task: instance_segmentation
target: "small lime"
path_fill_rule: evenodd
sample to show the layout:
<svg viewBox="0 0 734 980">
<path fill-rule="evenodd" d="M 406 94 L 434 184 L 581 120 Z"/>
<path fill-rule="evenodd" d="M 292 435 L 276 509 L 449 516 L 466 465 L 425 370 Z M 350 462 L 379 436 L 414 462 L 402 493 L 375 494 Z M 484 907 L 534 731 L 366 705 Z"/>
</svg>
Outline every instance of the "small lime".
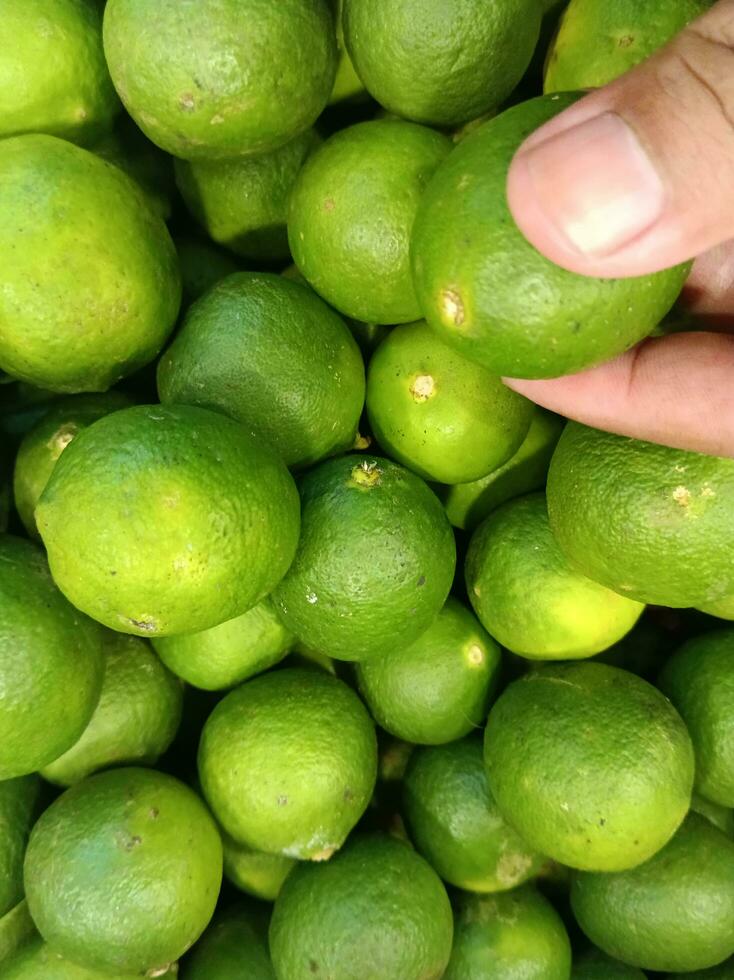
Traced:
<svg viewBox="0 0 734 980">
<path fill-rule="evenodd" d="M 385 451 L 426 479 L 448 484 L 464 483 L 484 476 L 508 461 L 519 448 L 528 431 L 532 412 L 531 403 L 513 392 L 481 366 L 465 359 L 441 341 L 424 321 L 394 328 L 373 354 L 369 365 L 367 395 L 367 412 L 372 431 Z"/>
<path fill-rule="evenodd" d="M 420 744 L 442 744 L 460 738 L 484 722 L 489 702 L 497 683 L 500 669 L 500 649 L 468 609 L 456 600 L 450 597 L 431 625 L 408 647 L 398 647 L 359 664 L 357 670 L 360 690 L 378 724 L 387 731 L 408 742 Z"/>
<path fill-rule="evenodd" d="M 600 652 L 619 640 L 633 627 L 644 609 L 642 604 L 603 587 L 575 570 L 569 563 L 553 537 L 548 522 L 545 495 L 538 493 L 509 501 L 491 514 L 473 534 L 467 555 L 465 571 L 468 595 L 481 622 L 497 641 L 514 653 L 531 659 L 555 660 L 584 658 Z"/>
<path fill-rule="evenodd" d="M 334 134 L 309 159 L 298 176 L 291 199 L 288 229 L 290 248 L 298 268 L 316 291 L 341 312 L 360 321 L 388 324 L 408 322 L 420 318 L 421 312 L 412 284 L 409 259 L 410 235 L 418 205 L 430 177 L 452 148 L 448 138 L 428 128 L 397 120 L 376 120 L 355 125 Z"/>
<path fill-rule="evenodd" d="M 450 526 L 437 498 L 420 478 L 393 462 L 373 456 L 347 455 L 321 464 L 302 478 L 300 485 L 302 505 L 302 531 L 295 562 L 272 596 L 286 625 L 309 646 L 336 659 L 359 660 L 406 646 L 427 629 L 445 602 L 452 582 L 455 565 L 455 543 Z"/>
<path fill-rule="evenodd" d="M 39 932 L 52 948 L 83 966 L 112 973 L 139 973 L 161 971 L 185 952 L 198 938 L 211 918 L 218 897 L 222 873 L 222 848 L 217 828 L 203 803 L 188 787 L 168 775 L 146 769 L 124 768 L 93 775 L 65 792 L 45 812 L 34 826 L 26 854 L 24 876 L 28 905 Z"/>
<path fill-rule="evenodd" d="M 341 846 L 367 806 L 376 781 L 377 749 L 374 725 L 358 697 L 343 682 L 321 671 L 282 669 L 246 682 L 219 702 L 203 728 L 199 750 L 199 774 L 203 791 L 219 823 L 234 840 L 256 849 L 300 859 L 325 860 Z"/>
<path fill-rule="evenodd" d="M 202 631 L 152 639 L 153 646 L 163 662 L 168 668 L 188 683 L 206 690 L 219 690 L 234 686 L 279 662 L 290 650 L 294 642 L 293 634 L 284 626 L 270 598 L 266 597 L 242 615 Z"/>
<path fill-rule="evenodd" d="M 344 849 L 323 865 L 298 865 L 288 877 L 275 904 L 269 935 L 271 953 L 278 980 L 301 980 L 313 976 L 341 980 L 440 980 L 450 956 L 452 936 L 451 908 L 443 884 L 425 860 L 403 842 L 389 837 L 376 835 L 352 839 Z"/>
<path fill-rule="evenodd" d="M 471 737 L 443 746 L 416 749 L 411 756 L 404 779 L 403 810 L 411 837 L 418 849 L 445 881 L 467 891 L 494 892 L 512 889 L 536 875 L 546 859 L 531 849 L 501 815 L 488 787 L 481 742 Z"/>
</svg>

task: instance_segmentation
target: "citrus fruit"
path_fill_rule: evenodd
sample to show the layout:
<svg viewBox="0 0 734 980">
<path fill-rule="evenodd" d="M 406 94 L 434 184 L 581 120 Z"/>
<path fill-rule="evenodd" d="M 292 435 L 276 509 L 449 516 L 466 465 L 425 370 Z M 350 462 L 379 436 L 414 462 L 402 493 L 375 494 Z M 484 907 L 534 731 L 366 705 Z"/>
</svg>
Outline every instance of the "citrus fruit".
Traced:
<svg viewBox="0 0 734 980">
<path fill-rule="evenodd" d="M 734 459 L 713 457 L 623 437 L 569 422 L 560 439 L 549 470 L 547 492 L 550 527 L 562 550 L 579 570 L 601 584 L 638 601 L 676 607 L 698 606 L 734 594 L 734 565 L 728 545 L 734 501 Z"/>
<path fill-rule="evenodd" d="M 360 352 L 344 322 L 309 287 L 275 274 L 239 272 L 219 282 L 190 309 L 177 336 L 160 361 L 158 369 L 158 392 L 163 403 L 180 402 L 194 404 L 224 412 L 267 439 L 289 466 L 305 465 L 352 446 L 364 400 L 364 366 Z"/>
<path fill-rule="evenodd" d="M 368 804 L 376 780 L 377 748 L 373 723 L 356 694 L 342 682 L 322 671 L 283 669 L 251 680 L 228 694 L 213 710 L 203 729 L 199 750 L 199 774 L 203 792 L 221 826 L 234 840 L 263 851 L 301 859 L 324 860 L 342 845 Z"/>
<path fill-rule="evenodd" d="M 104 393 L 73 395 L 57 400 L 22 440 L 16 456 L 13 480 L 14 500 L 16 508 L 26 530 L 31 537 L 40 539 L 35 520 L 35 507 L 59 457 L 66 447 L 81 430 L 106 414 L 130 406 L 130 399 L 121 392 L 115 390 Z"/>
<path fill-rule="evenodd" d="M 187 786 L 170 776 L 147 769 L 125 768 L 95 774 L 66 791 L 45 811 L 33 829 L 26 854 L 24 876 L 28 906 L 41 936 L 57 951 L 82 966 L 103 971 L 139 973 L 161 970 L 182 955 L 198 938 L 211 918 L 220 888 L 223 854 L 217 828 L 202 802 Z"/>
<path fill-rule="evenodd" d="M 152 141 L 175 156 L 186 159 L 217 159 L 273 149 L 310 127 L 328 101 L 335 75 L 337 54 L 331 11 L 326 0 L 281 0 L 276 5 L 258 0 L 215 0 L 204 5 L 188 0 L 109 0 L 104 15 L 104 49 L 113 82 L 131 116 Z"/>
<path fill-rule="evenodd" d="M 435 495 L 416 475 L 388 460 L 366 455 L 347 455 L 321 464 L 301 478 L 302 528 L 296 559 L 273 595 L 284 624 L 309 646 L 336 659 L 355 660 L 407 646 L 428 627 L 442 607 L 450 589 L 455 567 L 455 544 L 451 528 Z"/>
<path fill-rule="evenodd" d="M 299 529 L 298 496 L 290 475 L 271 450 L 231 419 L 194 406 L 135 406 L 104 417 L 79 434 L 59 459 L 35 511 L 56 583 L 75 605 L 110 627 L 126 633 L 162 635 L 201 630 L 241 614 L 271 590 L 288 568 L 295 552 Z"/>
<path fill-rule="evenodd" d="M 267 920 L 260 909 L 251 909 L 244 904 L 232 907 L 216 917 L 183 965 L 180 974 L 181 980 L 270 980 L 276 980 L 267 945 Z"/>
<path fill-rule="evenodd" d="M 0 967 L 5 971 L 2 975 L 6 978 L 10 960 L 37 935 L 33 922 L 28 911 L 26 901 L 22 900 L 8 912 L 0 918 Z M 40 976 L 37 980 L 43 980 Z"/>
<path fill-rule="evenodd" d="M 217 690 L 233 686 L 279 662 L 291 649 L 295 638 L 281 621 L 270 599 L 266 597 L 242 615 L 202 631 L 166 637 L 152 638 L 153 646 L 163 662 L 168 668 L 188 683 L 207 690 Z"/>
<path fill-rule="evenodd" d="M 644 609 L 642 604 L 610 590 L 576 571 L 569 563 L 553 537 L 548 522 L 545 494 L 537 493 L 509 501 L 491 514 L 473 534 L 467 555 L 465 570 L 468 595 L 482 624 L 504 647 L 529 659 L 550 660 L 584 658 L 608 648 L 632 628 Z"/>
<path fill-rule="evenodd" d="M 673 835 L 688 811 L 693 783 L 693 749 L 685 725 L 668 700 L 655 688 L 637 676 L 605 664 L 586 662 L 573 664 L 544 665 L 509 685 L 490 711 L 485 736 L 485 756 L 490 788 L 503 815 L 532 847 L 570 867 L 599 871 L 616 871 L 633 867 L 652 857 Z"/>
<path fill-rule="evenodd" d="M 150 141 L 143 134 L 126 114 L 119 121 L 113 130 L 94 142 L 89 148 L 94 154 L 117 166 L 138 184 L 152 210 L 165 220 L 171 216 L 174 185 L 172 160 Z"/>
<path fill-rule="evenodd" d="M 229 253 L 219 248 L 207 239 L 186 236 L 175 238 L 175 244 L 181 269 L 183 296 L 185 301 L 191 302 L 205 293 L 221 279 L 239 270 L 237 260 Z"/>
<path fill-rule="evenodd" d="M 457 528 L 472 531 L 496 508 L 510 499 L 542 488 L 545 484 L 548 467 L 563 426 L 559 417 L 534 406 L 528 430 L 524 440 L 511 458 L 501 466 L 475 481 L 440 488 L 439 493 L 450 521 Z"/>
<path fill-rule="evenodd" d="M 571 976 L 571 980 L 646 980 L 645 974 L 640 970 L 607 956 L 598 949 L 592 948 L 574 958 Z"/>
<path fill-rule="evenodd" d="M 109 75 L 102 47 L 102 14 L 100 4 L 86 0 L 5 0 L 0 23 L 0 137 L 31 132 L 43 132 L 81 143 L 87 142 L 111 127 L 120 105 Z"/>
<path fill-rule="evenodd" d="M 700 604 L 698 608 L 702 611 L 708 614 L 724 620 L 730 621 L 734 621 L 734 596 L 731 595 L 724 598 L 710 602 Z"/>
<path fill-rule="evenodd" d="M 360 690 L 378 724 L 387 731 L 408 742 L 422 744 L 442 744 L 460 738 L 484 722 L 489 702 L 497 683 L 500 670 L 500 652 L 498 646 L 464 605 L 450 597 L 429 627 L 407 647 L 398 646 L 357 666 Z"/>
<path fill-rule="evenodd" d="M 38 936 L 34 936 L 31 941 L 22 947 L 11 960 L 4 965 L 3 980 L 136 980 L 137 974 L 116 972 L 112 975 L 108 972 L 82 966 L 62 956 L 47 944 Z M 156 973 L 156 980 L 174 980 L 178 973 L 176 965 L 175 964 L 161 973 Z"/>
<path fill-rule="evenodd" d="M 494 892 L 512 889 L 537 874 L 545 861 L 544 857 L 531 849 L 502 817 L 488 787 L 481 742 L 471 737 L 447 745 L 415 749 L 410 758 L 404 780 L 403 809 L 411 838 L 418 849 L 445 881 L 467 891 Z"/>
<path fill-rule="evenodd" d="M 243 257 L 267 261 L 287 258 L 289 254 L 286 226 L 289 197 L 297 175 L 306 159 L 320 141 L 315 131 L 311 128 L 280 147 L 264 153 L 224 160 L 177 160 L 175 164 L 176 183 L 190 212 L 211 238 Z"/>
<path fill-rule="evenodd" d="M 518 449 L 527 433 L 532 412 L 531 403 L 513 392 L 481 366 L 462 357 L 444 343 L 423 321 L 394 328 L 373 354 L 369 366 L 367 392 L 367 412 L 372 431 L 385 451 L 426 479 L 448 484 L 462 483 L 482 477 L 506 462 Z"/>
<path fill-rule="evenodd" d="M 734 843 L 700 815 L 691 814 L 670 842 L 650 860 L 636 868 L 614 874 L 580 873 L 573 877 L 571 903 L 578 923 L 591 940 L 609 955 L 646 970 L 669 971 L 691 971 L 716 965 L 734 953 Z"/>
<path fill-rule="evenodd" d="M 476 0 L 456 0 L 448 5 L 442 0 L 397 0 L 387 6 L 379 0 L 345 0 L 343 22 L 346 45 L 358 74 L 373 97 L 390 112 L 415 121 L 438 126 L 452 126 L 472 119 L 504 101 L 520 80 L 531 59 L 540 30 L 540 10 L 535 0 L 502 0 L 488 5 Z"/>
<path fill-rule="evenodd" d="M 577 371 L 615 356 L 649 334 L 672 305 L 683 285 L 689 266 L 680 266 L 651 275 L 617 280 L 581 276 L 558 267 L 537 252 L 514 224 L 506 202 L 505 187 L 509 164 L 524 138 L 577 99 L 575 93 L 536 98 L 508 109 L 462 140 L 433 176 L 418 207 L 412 234 L 411 250 L 415 289 L 423 314 L 432 328 L 460 353 L 500 375 L 527 378 L 550 377 Z"/>
<path fill-rule="evenodd" d="M 491 895 L 460 895 L 455 918 L 455 936 L 451 959 L 442 980 L 483 980 L 490 977 L 494 980 L 569 980 L 571 964 L 571 948 L 564 925 L 550 903 L 530 886 L 526 885 L 510 892 Z"/>
<path fill-rule="evenodd" d="M 0 140 L 0 209 L 3 215 L 0 244 L 0 367 L 12 376 L 58 392 L 102 391 L 154 358 L 172 328 L 180 303 L 180 280 L 174 247 L 162 219 L 150 210 L 140 189 L 122 171 L 87 151 L 50 135 L 26 135 Z"/>
<path fill-rule="evenodd" d="M 716 827 L 729 837 L 734 839 L 734 809 L 724 807 L 705 798 L 694 792 L 691 802 L 691 809 L 705 818 Z"/>
<path fill-rule="evenodd" d="M 330 0 L 335 17 L 336 35 L 338 54 L 337 71 L 329 102 L 332 104 L 354 99 L 358 96 L 366 96 L 364 84 L 357 74 L 345 45 L 342 20 L 343 0 Z"/>
<path fill-rule="evenodd" d="M 223 831 L 224 874 L 231 883 L 240 890 L 257 898 L 267 901 L 274 901 L 279 893 L 285 879 L 297 862 L 294 858 L 278 854 L 272 854 L 250 848 L 246 845 L 238 843 Z"/>
<path fill-rule="evenodd" d="M 61 786 L 70 786 L 98 770 L 121 764 L 153 765 L 173 741 L 180 721 L 182 708 L 182 687 L 179 681 L 164 667 L 144 640 L 105 630 L 105 674 L 99 701 L 90 721 L 78 741 L 59 757 L 42 768 L 41 773 L 46 780 Z"/>
<path fill-rule="evenodd" d="M 683 718 L 692 738 L 696 760 L 695 788 L 704 797 L 727 808 L 734 808 L 734 629 L 724 629 L 707 633 L 689 640 L 670 657 L 663 668 L 659 680 L 659 687 L 670 699 Z"/>
<path fill-rule="evenodd" d="M 287 879 L 275 904 L 269 935 L 272 958 L 278 980 L 301 980 L 312 975 L 337 980 L 384 980 L 389 977 L 404 980 L 440 980 L 450 955 L 452 936 L 451 908 L 443 884 L 424 859 L 402 842 L 383 835 L 356 837 L 326 864 L 297 866 Z"/>
<path fill-rule="evenodd" d="M 557 33 L 548 53 L 543 89 L 547 92 L 594 88 L 605 85 L 648 57 L 712 5 L 713 0 L 671 0 L 664 4 L 647 5 L 628 0 L 571 0 L 561 18 Z"/>
<path fill-rule="evenodd" d="M 312 155 L 300 171 L 291 196 L 288 229 L 290 248 L 298 268 L 316 291 L 341 312 L 360 321 L 387 324 L 417 320 L 421 314 L 411 279 L 409 252 L 411 228 L 427 182 L 452 147 L 448 138 L 427 128 L 398 120 L 378 120 L 356 124 L 333 135 Z"/>
<path fill-rule="evenodd" d="M 42 552 L 29 542 L 3 534 L 0 539 L 0 688 L 2 692 L 2 710 L 0 714 L 0 779 L 4 780 L 34 772 L 66 751 L 79 737 L 89 721 L 99 698 L 104 670 L 101 630 L 70 605 L 54 584 Z"/>
<path fill-rule="evenodd" d="M 40 781 L 34 773 L 20 777 L 0 781 L 0 919 L 10 912 L 23 898 L 23 860 L 30 829 L 37 815 L 41 786 Z"/>
</svg>

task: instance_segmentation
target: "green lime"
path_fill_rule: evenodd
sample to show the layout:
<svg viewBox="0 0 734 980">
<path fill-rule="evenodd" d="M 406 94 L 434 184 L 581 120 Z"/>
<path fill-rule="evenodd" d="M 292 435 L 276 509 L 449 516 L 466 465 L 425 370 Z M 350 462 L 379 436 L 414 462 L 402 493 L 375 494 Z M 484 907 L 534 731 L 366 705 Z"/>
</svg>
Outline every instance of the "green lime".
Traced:
<svg viewBox="0 0 734 980">
<path fill-rule="evenodd" d="M 659 687 L 679 711 L 690 733 L 693 742 L 696 760 L 695 789 L 704 797 L 727 808 L 734 808 L 734 629 L 722 629 L 694 637 L 682 645 L 666 663 L 659 678 Z"/>
<path fill-rule="evenodd" d="M 369 366 L 367 390 L 367 413 L 372 431 L 385 451 L 426 479 L 448 484 L 464 483 L 485 476 L 509 460 L 518 449 L 527 434 L 532 413 L 531 403 L 513 392 L 481 366 L 462 357 L 444 343 L 423 321 L 394 328 L 371 357 Z"/>
<path fill-rule="evenodd" d="M 278 980 L 303 980 L 312 976 L 338 980 L 440 980 L 450 956 L 452 937 L 451 908 L 442 882 L 426 861 L 406 844 L 391 837 L 372 835 L 354 839 L 325 865 L 298 865 L 288 877 L 275 904 L 269 935 L 271 953 Z"/>
<path fill-rule="evenodd" d="M 150 209 L 140 188 L 122 171 L 89 152 L 53 136 L 27 135 L 0 140 L 0 210 L 4 217 L 0 233 L 0 367 L 14 377 L 58 392 L 101 391 L 155 358 L 175 322 L 180 300 L 180 279 L 174 247 L 162 219 Z"/>
<path fill-rule="evenodd" d="M 411 756 L 404 779 L 403 808 L 411 838 L 418 849 L 445 881 L 467 891 L 494 892 L 512 889 L 536 875 L 546 859 L 531 849 L 502 817 L 488 787 L 481 742 L 471 737 L 442 746 L 416 749 Z"/>
<path fill-rule="evenodd" d="M 121 107 L 108 73 L 102 46 L 102 5 L 88 0 L 5 0 L 0 21 L 0 137 L 31 132 L 43 132 L 81 143 L 91 140 L 111 127 L 115 116 Z"/>
<path fill-rule="evenodd" d="M 450 521 L 457 528 L 473 531 L 493 510 L 510 499 L 542 488 L 545 484 L 547 472 L 554 449 L 562 431 L 563 423 L 559 417 L 534 406 L 528 431 L 524 440 L 511 458 L 505 463 L 485 476 L 475 481 L 440 488 L 439 493 Z"/>
<path fill-rule="evenodd" d="M 172 160 L 148 140 L 128 116 L 123 116 L 116 126 L 114 130 L 93 143 L 89 148 L 95 154 L 120 168 L 139 185 L 151 209 L 165 220 L 171 216 L 174 185 Z"/>
<path fill-rule="evenodd" d="M 716 827 L 729 837 L 734 839 L 734 809 L 730 808 L 724 807 L 705 798 L 694 792 L 691 802 L 691 809 L 705 818 Z"/>
<path fill-rule="evenodd" d="M 3 971 L 3 977 L 8 977 L 9 961 L 15 957 L 19 950 L 33 940 L 37 934 L 34 925 L 27 908 L 27 903 L 24 899 L 16 905 L 0 919 L 0 967 Z M 46 975 L 37 980 L 46 980 Z"/>
<path fill-rule="evenodd" d="M 734 953 L 734 843 L 700 815 L 691 814 L 668 844 L 652 858 L 638 867 L 614 874 L 580 873 L 573 877 L 571 903 L 578 923 L 589 938 L 605 952 L 629 964 L 656 971 L 692 971 L 716 965 Z"/>
<path fill-rule="evenodd" d="M 455 918 L 455 936 L 451 959 L 442 980 L 537 980 L 569 980 L 571 965 L 571 948 L 564 925 L 550 903 L 529 885 L 508 892 L 482 896 L 460 895 Z"/>
<path fill-rule="evenodd" d="M 677 34 L 691 21 L 706 11 L 714 0 L 669 0 L 662 4 L 642 4 L 635 0 L 571 0 L 563 15 L 547 57 L 544 84 L 545 92 L 559 92 L 600 87 L 610 82 L 647 58 Z"/>
<path fill-rule="evenodd" d="M 286 226 L 289 197 L 296 178 L 306 159 L 321 141 L 312 128 L 282 146 L 264 153 L 224 160 L 177 160 L 175 164 L 176 183 L 190 212 L 212 239 L 246 258 L 267 261 L 287 258 L 289 254 Z"/>
<path fill-rule="evenodd" d="M 420 744 L 442 744 L 460 738 L 483 724 L 489 703 L 498 681 L 500 669 L 500 649 L 469 610 L 455 599 L 449 598 L 430 626 L 407 647 L 399 646 L 359 664 L 357 670 L 360 690 L 378 724 L 387 731 L 408 742 Z"/>
<path fill-rule="evenodd" d="M 13 482 L 14 500 L 17 511 L 29 536 L 40 539 L 35 520 L 35 508 L 60 455 L 79 432 L 106 414 L 127 407 L 131 404 L 130 399 L 121 392 L 114 390 L 99 394 L 87 394 L 73 395 L 57 400 L 25 436 L 16 455 Z"/>
<path fill-rule="evenodd" d="M 111 974 L 107 971 L 87 968 L 69 960 L 54 950 L 39 937 L 36 936 L 8 962 L 4 965 L 3 980 L 135 980 L 140 975 L 127 972 L 115 972 Z M 156 980 L 174 980 L 178 973 L 176 963 L 161 973 L 156 973 Z"/>
<path fill-rule="evenodd" d="M 0 691 L 3 695 L 0 715 L 0 779 L 4 780 L 34 772 L 66 751 L 80 736 L 91 718 L 100 695 L 104 670 L 101 630 L 69 604 L 54 584 L 42 552 L 29 542 L 3 534 L 0 539 Z"/>
<path fill-rule="evenodd" d="M 519 82 L 529 63 L 539 36 L 540 10 L 536 0 L 503 0 L 489 4 L 476 0 L 398 0 L 385 5 L 384 0 L 344 0 L 344 33 L 347 47 L 357 72 L 372 96 L 390 112 L 415 121 L 438 126 L 451 126 L 473 119 L 504 101 Z"/>
<path fill-rule="evenodd" d="M 365 380 L 362 356 L 346 325 L 309 287 L 275 274 L 240 272 L 223 279 L 191 307 L 176 338 L 158 363 L 158 385 L 161 401 L 196 404 L 228 414 L 268 440 L 289 466 L 303 466 L 352 446 L 364 401 Z"/>
<path fill-rule="evenodd" d="M 547 489 L 549 524 L 562 550 L 577 569 L 603 585 L 638 601 L 674 607 L 699 606 L 734 594 L 734 568 L 728 546 L 734 509 L 734 459 L 713 457 L 623 437 L 570 422 L 564 430 L 550 466 Z"/>
<path fill-rule="evenodd" d="M 232 907 L 216 917 L 183 964 L 180 973 L 181 980 L 276 980 L 267 945 L 267 919 L 259 909 L 252 909 L 243 904 Z"/>
<path fill-rule="evenodd" d="M 411 249 L 415 288 L 422 311 L 430 326 L 465 357 L 482 364 L 495 374 L 525 378 L 550 377 L 577 371 L 616 356 L 649 334 L 676 300 L 690 265 L 680 266 L 651 275 L 622 279 L 599 279 L 571 273 L 547 260 L 527 241 L 512 220 L 505 196 L 506 173 L 517 148 L 531 132 L 577 100 L 577 93 L 536 98 L 510 108 L 461 141 L 436 172 L 420 202 L 413 229 Z"/>
<path fill-rule="evenodd" d="M 65 792 L 47 809 L 33 828 L 25 860 L 25 889 L 30 912 L 42 937 L 59 953 L 89 969 L 136 973 L 161 971 L 191 947 L 209 922 L 219 894 L 222 871 L 222 850 L 218 830 L 202 801 L 184 784 L 170 776 L 147 769 L 124 768 L 93 775 Z"/>
<path fill-rule="evenodd" d="M 39 807 L 41 786 L 39 779 L 34 773 L 20 777 L 0 781 L 0 919 L 10 912 L 23 898 L 23 861 L 28 837 Z"/>
<path fill-rule="evenodd" d="M 280 891 L 284 881 L 297 862 L 294 858 L 278 854 L 272 854 L 250 848 L 246 845 L 238 843 L 227 834 L 222 831 L 225 877 L 238 889 L 254 897 L 267 901 L 274 901 Z"/>
<path fill-rule="evenodd" d="M 186 159 L 217 159 L 273 149 L 309 128 L 328 101 L 336 72 L 337 52 L 332 16 L 327 0 L 280 0 L 275 4 L 258 0 L 217 0 L 204 4 L 165 0 L 108 0 L 104 17 L 104 50 L 115 87 L 132 117 L 152 141 L 175 156 Z"/>
<path fill-rule="evenodd" d="M 734 595 L 730 595 L 726 597 L 706 603 L 699 604 L 699 609 L 703 612 L 721 619 L 729 621 L 734 621 Z"/>
<path fill-rule="evenodd" d="M 607 956 L 598 949 L 592 948 L 574 958 L 571 976 L 571 980 L 646 980 L 645 975 L 638 969 Z"/>
<path fill-rule="evenodd" d="M 621 871 L 647 861 L 671 838 L 689 809 L 693 780 L 693 752 L 690 737 L 681 719 L 668 700 L 650 684 L 635 675 L 604 664 L 587 662 L 541 666 L 509 685 L 491 709 L 485 735 L 485 756 L 490 788 L 503 815 L 531 846 L 570 867 L 596 871 Z"/>
<path fill-rule="evenodd" d="M 569 563 L 553 537 L 548 522 L 545 494 L 537 493 L 509 501 L 491 514 L 473 534 L 467 555 L 465 570 L 468 595 L 481 622 L 496 640 L 512 652 L 531 659 L 554 660 L 584 658 L 600 652 L 619 640 L 633 627 L 644 609 L 642 604 L 610 590 L 576 571 Z"/>
<path fill-rule="evenodd" d="M 272 595 L 287 627 L 309 646 L 336 659 L 361 661 L 368 657 L 407 646 L 429 627 L 447 598 L 455 570 L 455 540 L 438 499 L 418 476 L 388 460 L 370 456 L 347 455 L 321 464 L 301 479 L 302 529 L 296 557 L 287 575 Z"/>
<path fill-rule="evenodd" d="M 207 240 L 188 236 L 175 238 L 175 244 L 181 269 L 184 302 L 189 303 L 203 295 L 221 279 L 239 270 L 237 260 L 230 254 Z"/>
<path fill-rule="evenodd" d="M 376 780 L 377 748 L 373 723 L 356 694 L 342 682 L 322 671 L 283 669 L 251 680 L 228 694 L 216 707 L 203 727 L 198 758 L 201 787 L 219 823 L 234 840 L 253 848 L 298 859 L 325 860 L 340 847 L 367 807 Z"/>
<path fill-rule="evenodd" d="M 271 590 L 287 570 L 295 553 L 299 528 L 298 497 L 292 478 L 275 454 L 237 422 L 193 406 L 135 406 L 104 417 L 77 435 L 59 460 L 36 508 L 36 517 L 56 583 L 76 605 L 104 624 L 127 633 L 164 635 L 205 629 L 243 613 Z"/>
<path fill-rule="evenodd" d="M 188 683 L 206 690 L 218 690 L 234 686 L 279 662 L 290 650 L 294 642 L 294 637 L 281 621 L 271 600 L 266 597 L 242 615 L 202 631 L 165 637 L 152 638 L 153 646 L 163 662 L 168 668 Z"/>
<path fill-rule="evenodd" d="M 100 699 L 88 725 L 77 742 L 62 755 L 42 768 L 41 775 L 50 782 L 63 786 L 70 786 L 96 771 L 116 765 L 154 765 L 173 740 L 180 722 L 182 709 L 182 685 L 161 663 L 145 640 L 105 630 L 105 670 Z"/>
<path fill-rule="evenodd" d="M 316 291 L 341 312 L 358 320 L 383 324 L 403 323 L 419 319 L 421 313 L 411 279 L 409 255 L 410 236 L 417 209 L 428 181 L 452 147 L 448 138 L 425 127 L 398 120 L 380 120 L 361 123 L 335 133 L 309 159 L 299 174 L 291 197 L 288 230 L 290 248 L 298 268 Z"/>
<path fill-rule="evenodd" d="M 355 69 L 345 45 L 342 20 L 343 0 L 330 0 L 335 15 L 338 56 L 337 72 L 329 102 L 332 104 L 354 99 L 359 96 L 366 96 L 365 88 Z"/>
</svg>

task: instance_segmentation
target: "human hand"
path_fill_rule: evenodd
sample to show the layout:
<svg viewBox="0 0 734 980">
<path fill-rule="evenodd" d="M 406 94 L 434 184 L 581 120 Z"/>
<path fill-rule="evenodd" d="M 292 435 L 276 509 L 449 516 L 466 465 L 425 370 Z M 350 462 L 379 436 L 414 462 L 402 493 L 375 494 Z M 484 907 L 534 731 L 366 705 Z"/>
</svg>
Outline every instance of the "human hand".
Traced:
<svg viewBox="0 0 734 980">
<path fill-rule="evenodd" d="M 507 190 L 510 208 L 520 229 L 537 249 L 559 265 L 582 274 L 606 277 L 642 275 L 698 256 L 683 294 L 687 306 L 710 328 L 705 332 L 679 333 L 646 341 L 606 364 L 565 378 L 535 381 L 505 379 L 511 387 L 549 409 L 602 429 L 703 453 L 734 456 L 734 331 L 734 316 L 734 0 L 722 0 L 651 58 L 616 81 L 588 95 L 539 129 L 520 147 L 509 172 Z"/>
</svg>

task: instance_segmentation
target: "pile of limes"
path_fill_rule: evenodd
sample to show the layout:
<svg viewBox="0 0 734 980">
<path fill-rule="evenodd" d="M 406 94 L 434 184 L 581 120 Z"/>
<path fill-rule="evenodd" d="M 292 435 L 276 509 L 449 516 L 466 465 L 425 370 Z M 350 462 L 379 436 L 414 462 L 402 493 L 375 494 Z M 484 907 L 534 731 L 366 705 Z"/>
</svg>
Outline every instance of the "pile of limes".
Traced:
<svg viewBox="0 0 734 980">
<path fill-rule="evenodd" d="M 631 980 L 648 975 L 734 978 L 734 626 L 734 490 L 734 462 L 602 433 L 539 410 L 503 384 L 501 377 L 548 378 L 600 363 L 666 326 L 689 266 L 624 280 L 584 278 L 550 264 L 514 226 L 504 195 L 508 166 L 523 138 L 580 96 L 641 60 L 709 4 L 703 0 L 550 0 L 1 0 L 0 22 L 0 977 L 4 980 L 128 980 L 139 976 L 207 980 Z"/>
</svg>

